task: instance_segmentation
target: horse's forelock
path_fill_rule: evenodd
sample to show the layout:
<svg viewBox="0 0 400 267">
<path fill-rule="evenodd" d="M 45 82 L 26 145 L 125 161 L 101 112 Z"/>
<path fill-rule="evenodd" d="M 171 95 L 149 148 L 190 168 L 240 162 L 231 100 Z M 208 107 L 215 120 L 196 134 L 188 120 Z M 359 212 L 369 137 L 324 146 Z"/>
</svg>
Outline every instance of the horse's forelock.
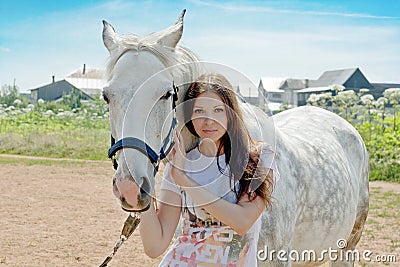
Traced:
<svg viewBox="0 0 400 267">
<path fill-rule="evenodd" d="M 139 52 L 142 51 L 146 51 L 151 53 L 159 59 L 166 68 L 173 66 L 177 66 L 176 68 L 172 68 L 172 71 L 180 75 L 185 74 L 191 76 L 198 72 L 194 69 L 193 64 L 187 64 L 190 63 L 194 63 L 199 61 L 197 56 L 189 49 L 179 45 L 174 48 L 164 46 L 157 42 L 160 37 L 159 33 L 154 33 L 142 38 L 135 35 L 120 36 L 118 46 L 120 50 L 112 52 L 106 69 L 106 77 L 110 78 L 113 70 L 118 61 L 126 52 L 133 51 Z M 184 79 L 185 80 L 192 80 L 192 76 Z"/>
</svg>

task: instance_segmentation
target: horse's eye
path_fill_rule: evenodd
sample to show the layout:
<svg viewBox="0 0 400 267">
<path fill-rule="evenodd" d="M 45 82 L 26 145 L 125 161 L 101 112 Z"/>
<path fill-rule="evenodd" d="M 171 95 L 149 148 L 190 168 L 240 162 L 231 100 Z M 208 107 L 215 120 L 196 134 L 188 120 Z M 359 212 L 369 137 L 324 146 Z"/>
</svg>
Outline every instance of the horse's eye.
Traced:
<svg viewBox="0 0 400 267">
<path fill-rule="evenodd" d="M 109 104 L 109 100 L 106 94 L 103 92 L 103 95 L 102 93 L 104 101 L 108 104 Z"/>
</svg>

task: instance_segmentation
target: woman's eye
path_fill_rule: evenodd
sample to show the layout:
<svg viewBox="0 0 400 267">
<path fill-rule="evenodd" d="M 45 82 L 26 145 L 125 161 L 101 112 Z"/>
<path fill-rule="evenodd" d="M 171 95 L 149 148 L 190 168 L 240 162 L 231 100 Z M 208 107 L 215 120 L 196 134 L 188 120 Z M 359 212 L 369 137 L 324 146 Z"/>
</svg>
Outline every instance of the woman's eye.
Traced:
<svg viewBox="0 0 400 267">
<path fill-rule="evenodd" d="M 217 108 L 216 107 L 215 112 L 219 113 L 220 112 L 224 112 L 224 109 L 222 108 Z"/>
<path fill-rule="evenodd" d="M 196 109 L 192 112 L 196 114 L 200 114 L 204 111 L 200 109 Z"/>
</svg>

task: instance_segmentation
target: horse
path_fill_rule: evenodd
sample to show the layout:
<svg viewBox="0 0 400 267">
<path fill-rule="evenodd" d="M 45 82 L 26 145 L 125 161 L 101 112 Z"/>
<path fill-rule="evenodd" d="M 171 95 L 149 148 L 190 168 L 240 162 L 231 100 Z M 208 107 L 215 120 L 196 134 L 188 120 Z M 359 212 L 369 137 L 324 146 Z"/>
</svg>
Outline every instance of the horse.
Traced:
<svg viewBox="0 0 400 267">
<path fill-rule="evenodd" d="M 352 125 L 335 114 L 320 108 L 308 106 L 296 107 L 269 117 L 258 108 L 241 101 L 246 124 L 254 140 L 271 142 L 271 134 L 275 143 L 276 163 L 280 173 L 280 179 L 276 184 L 272 194 L 273 206 L 262 213 L 262 228 L 259 239 L 258 266 L 316 266 L 328 261 L 334 266 L 354 266 L 355 257 L 343 257 L 343 253 L 352 252 L 360 239 L 368 212 L 369 202 L 369 163 L 367 150 L 361 137 Z M 149 207 L 155 186 L 155 179 L 159 164 L 171 149 L 171 133 L 175 127 L 182 127 L 183 115 L 177 107 L 181 102 L 190 81 L 194 81 L 202 71 L 197 63 L 201 61 L 191 50 L 178 44 L 183 34 L 184 10 L 176 22 L 169 28 L 143 36 L 117 34 L 111 24 L 103 20 L 103 42 L 110 55 L 107 71 L 107 84 L 103 90 L 103 95 L 109 106 L 112 146 L 109 152 L 110 157 L 118 155 L 118 162 L 114 159 L 116 171 L 113 176 L 113 189 L 121 204 L 122 209 L 131 212 L 142 212 Z M 187 151 L 194 146 L 196 139 L 187 132 L 183 135 Z M 327 252 L 336 250 L 336 257 L 327 257 Z M 294 257 L 309 253 L 307 258 Z M 267 130 L 273 124 L 274 131 Z"/>
</svg>

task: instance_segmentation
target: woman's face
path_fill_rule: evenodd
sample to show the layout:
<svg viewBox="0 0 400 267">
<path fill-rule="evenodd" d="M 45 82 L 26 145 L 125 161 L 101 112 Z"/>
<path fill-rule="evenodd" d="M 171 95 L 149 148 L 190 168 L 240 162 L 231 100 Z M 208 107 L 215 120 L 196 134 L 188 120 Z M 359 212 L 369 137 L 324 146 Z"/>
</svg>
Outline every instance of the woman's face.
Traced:
<svg viewBox="0 0 400 267">
<path fill-rule="evenodd" d="M 227 113 L 227 106 L 223 102 L 221 98 L 215 93 L 211 92 L 204 92 L 195 99 L 191 117 L 194 128 L 199 137 L 203 139 L 211 139 L 215 144 L 218 148 L 220 141 L 221 137 L 226 133 L 227 129 L 228 122 Z"/>
</svg>

